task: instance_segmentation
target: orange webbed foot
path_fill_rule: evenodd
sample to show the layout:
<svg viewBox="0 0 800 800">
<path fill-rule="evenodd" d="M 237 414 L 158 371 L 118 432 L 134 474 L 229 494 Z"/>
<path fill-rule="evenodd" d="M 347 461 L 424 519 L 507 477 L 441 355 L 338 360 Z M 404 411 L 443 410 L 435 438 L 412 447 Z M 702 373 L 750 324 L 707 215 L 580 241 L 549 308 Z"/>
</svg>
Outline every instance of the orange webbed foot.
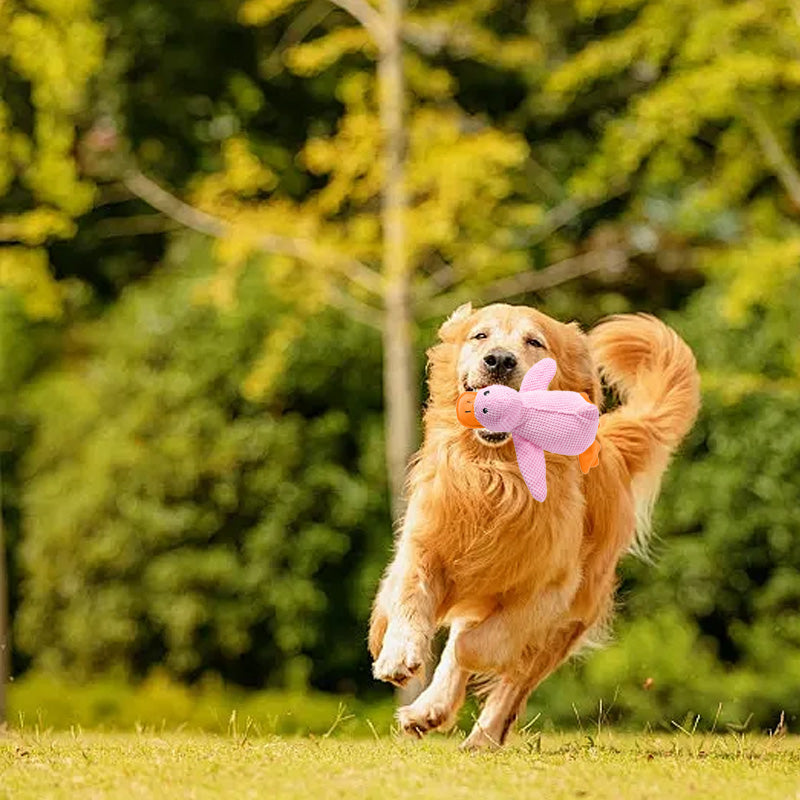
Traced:
<svg viewBox="0 0 800 800">
<path fill-rule="evenodd" d="M 584 474 L 588 474 L 591 468 L 597 466 L 599 463 L 599 454 L 601 447 L 599 442 L 595 440 L 588 449 L 579 455 L 579 462 L 581 470 Z"/>
</svg>

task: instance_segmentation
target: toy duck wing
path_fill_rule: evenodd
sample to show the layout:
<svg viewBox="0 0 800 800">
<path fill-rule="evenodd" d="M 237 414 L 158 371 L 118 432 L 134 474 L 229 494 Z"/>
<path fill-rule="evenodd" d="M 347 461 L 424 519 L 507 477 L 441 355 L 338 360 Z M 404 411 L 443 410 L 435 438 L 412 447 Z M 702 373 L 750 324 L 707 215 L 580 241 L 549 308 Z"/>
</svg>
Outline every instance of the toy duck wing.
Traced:
<svg viewBox="0 0 800 800">
<path fill-rule="evenodd" d="M 514 437 L 514 445 L 521 474 L 533 497 L 540 502 L 544 501 L 547 495 L 545 452 L 539 447 L 523 437 Z"/>
<path fill-rule="evenodd" d="M 520 392 L 526 392 L 538 390 L 546 390 L 556 373 L 557 369 L 557 363 L 551 358 L 545 358 L 538 362 L 532 367 L 528 371 L 524 377 L 520 387 Z"/>
</svg>

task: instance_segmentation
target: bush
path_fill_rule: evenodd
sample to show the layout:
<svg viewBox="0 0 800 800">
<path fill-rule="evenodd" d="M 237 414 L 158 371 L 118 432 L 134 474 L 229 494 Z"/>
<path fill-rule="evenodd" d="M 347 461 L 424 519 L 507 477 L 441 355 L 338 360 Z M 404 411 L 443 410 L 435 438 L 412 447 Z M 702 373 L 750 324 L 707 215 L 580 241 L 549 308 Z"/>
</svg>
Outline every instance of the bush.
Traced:
<svg viewBox="0 0 800 800">
<path fill-rule="evenodd" d="M 370 725 L 383 734 L 388 732 L 393 718 L 392 702 L 365 703 L 348 696 L 339 696 L 310 691 L 268 690 L 249 692 L 210 677 L 191 687 L 172 680 L 164 670 L 152 673 L 140 683 L 134 684 L 109 676 L 99 677 L 87 685 L 50 674 L 30 672 L 12 684 L 9 693 L 9 720 L 13 726 L 65 729 L 76 726 L 122 730 L 141 728 L 168 730 L 184 727 L 218 733 L 242 734 L 251 727 L 255 734 L 322 735 L 334 728 L 335 733 L 359 736 L 372 736 Z"/>
<path fill-rule="evenodd" d="M 16 643 L 39 665 L 84 677 L 118 667 L 138 676 L 163 663 L 173 675 L 192 678 L 209 669 L 244 685 L 311 679 L 321 686 L 346 688 L 367 665 L 363 639 L 371 586 L 376 582 L 391 533 L 383 467 L 379 341 L 367 331 L 326 313 L 309 324 L 305 335 L 286 351 L 286 368 L 276 389 L 260 403 L 246 401 L 239 389 L 282 309 L 266 290 L 259 270 L 246 273 L 236 311 L 224 315 L 191 300 L 208 271 L 196 267 L 206 250 L 200 248 L 144 284 L 128 289 L 108 315 L 72 336 L 76 354 L 37 380 L 26 398 L 37 432 L 24 467 L 24 535 L 20 553 L 24 574 L 16 630 Z"/>
<path fill-rule="evenodd" d="M 86 678 L 118 667 L 125 676 L 142 677 L 161 665 L 176 677 L 195 681 L 205 672 L 216 672 L 228 683 L 374 691 L 363 638 L 373 587 L 386 560 L 390 537 L 382 452 L 379 342 L 370 333 L 327 315 L 311 322 L 301 341 L 288 350 L 280 386 L 260 404 L 244 400 L 239 387 L 281 308 L 255 275 L 247 275 L 237 312 L 223 316 L 189 301 L 204 273 L 174 265 L 168 273 L 128 291 L 108 315 L 72 341 L 76 355 L 40 379 L 27 397 L 38 435 L 25 464 L 22 606 L 16 622 L 18 640 L 39 666 Z M 800 713 L 800 503 L 800 442 L 790 334 L 800 323 L 797 309 L 756 315 L 735 329 L 721 316 L 714 288 L 701 291 L 675 323 L 695 349 L 704 375 L 704 405 L 698 422 L 669 470 L 656 512 L 651 565 L 629 558 L 623 562 L 619 617 L 613 643 L 565 667 L 537 692 L 530 709 L 560 728 L 596 717 L 601 699 L 609 719 L 628 725 L 670 726 L 692 713 L 711 720 L 722 702 L 719 722 L 772 726 L 782 710 L 790 724 Z M 164 701 L 174 719 L 191 718 L 191 690 L 174 690 Z M 257 714 L 278 714 L 289 695 L 264 695 L 274 704 Z M 129 697 L 124 712 L 148 718 Z"/>
<path fill-rule="evenodd" d="M 579 714 L 596 716 L 599 699 L 608 707 L 616 697 L 613 719 L 669 727 L 688 713 L 713 719 L 721 702 L 720 722 L 740 723 L 752 715 L 752 725 L 773 728 L 782 711 L 790 725 L 800 719 L 800 475 L 800 431 L 793 331 L 800 329 L 800 307 L 797 303 L 757 310 L 734 326 L 719 312 L 723 296 L 714 285 L 698 294 L 684 314 L 672 320 L 696 351 L 703 378 L 703 406 L 697 423 L 668 471 L 656 510 L 650 564 L 629 557 L 623 563 L 619 618 L 611 645 L 598 653 L 591 653 L 547 682 L 533 703 L 559 721 L 568 717 L 571 702 L 577 702 Z"/>
</svg>

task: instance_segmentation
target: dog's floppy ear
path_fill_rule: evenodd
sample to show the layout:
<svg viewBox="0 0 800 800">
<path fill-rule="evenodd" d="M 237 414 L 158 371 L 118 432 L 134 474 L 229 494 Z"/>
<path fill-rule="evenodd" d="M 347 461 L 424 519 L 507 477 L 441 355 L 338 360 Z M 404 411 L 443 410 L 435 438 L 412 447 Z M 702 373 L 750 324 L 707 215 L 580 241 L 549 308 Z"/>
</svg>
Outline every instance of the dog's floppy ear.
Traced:
<svg viewBox="0 0 800 800">
<path fill-rule="evenodd" d="M 451 341 L 457 337 L 457 334 L 463 323 L 472 315 L 473 311 L 471 302 L 467 302 L 456 309 L 440 327 L 438 332 L 439 338 L 443 341 Z"/>
</svg>

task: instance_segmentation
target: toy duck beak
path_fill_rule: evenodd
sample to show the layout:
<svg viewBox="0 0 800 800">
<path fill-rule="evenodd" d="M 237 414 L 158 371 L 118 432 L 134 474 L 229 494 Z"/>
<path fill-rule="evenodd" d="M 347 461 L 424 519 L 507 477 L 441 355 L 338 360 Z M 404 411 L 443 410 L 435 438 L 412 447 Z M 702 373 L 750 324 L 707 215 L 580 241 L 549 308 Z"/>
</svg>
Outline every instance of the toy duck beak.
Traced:
<svg viewBox="0 0 800 800">
<path fill-rule="evenodd" d="M 472 391 L 461 393 L 458 398 L 456 408 L 456 413 L 458 421 L 467 428 L 479 429 L 485 427 L 475 418 L 474 411 L 474 401 L 478 392 Z"/>
</svg>

